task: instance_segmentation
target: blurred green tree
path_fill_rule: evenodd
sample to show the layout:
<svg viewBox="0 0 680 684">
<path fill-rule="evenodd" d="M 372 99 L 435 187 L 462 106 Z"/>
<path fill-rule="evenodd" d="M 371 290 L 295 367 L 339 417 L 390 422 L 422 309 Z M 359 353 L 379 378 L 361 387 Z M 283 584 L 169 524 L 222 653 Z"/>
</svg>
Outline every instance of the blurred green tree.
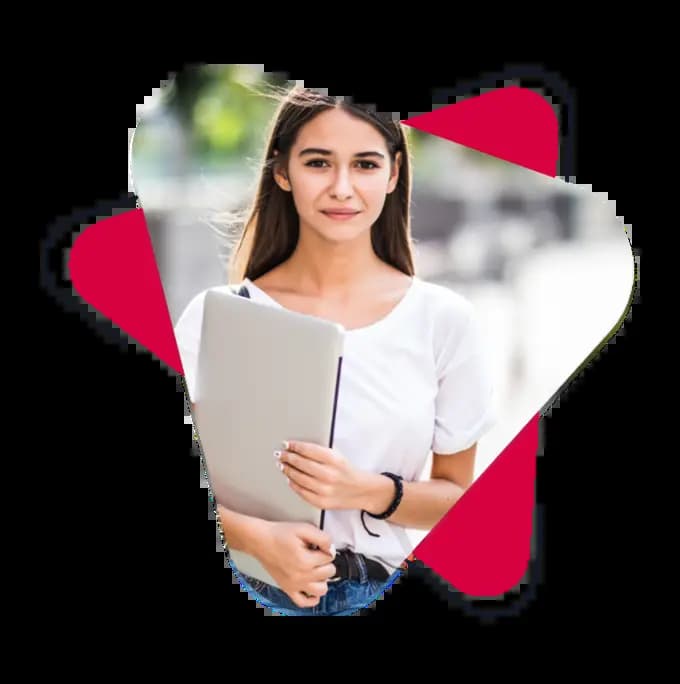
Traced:
<svg viewBox="0 0 680 684">
<path fill-rule="evenodd" d="M 171 91 L 165 102 L 168 111 L 181 126 L 189 156 L 202 167 L 221 169 L 240 164 L 247 160 L 256 163 L 259 159 L 266 137 L 267 129 L 277 104 L 275 99 L 263 96 L 269 86 L 290 87 L 291 83 L 283 74 L 261 72 L 256 66 L 229 64 L 224 65 L 202 64 L 187 67 L 175 74 Z M 415 155 L 425 134 L 417 130 L 408 128 L 407 133 Z M 145 141 L 143 132 L 139 142 L 140 153 L 145 154 Z"/>
</svg>

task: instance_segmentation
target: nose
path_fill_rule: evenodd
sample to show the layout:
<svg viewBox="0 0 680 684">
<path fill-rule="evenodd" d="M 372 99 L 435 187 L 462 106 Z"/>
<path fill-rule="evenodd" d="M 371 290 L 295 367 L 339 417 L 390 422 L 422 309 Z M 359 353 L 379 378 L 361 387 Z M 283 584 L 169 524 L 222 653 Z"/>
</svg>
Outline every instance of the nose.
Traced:
<svg viewBox="0 0 680 684">
<path fill-rule="evenodd" d="M 340 200 L 345 200 L 351 197 L 353 193 L 350 176 L 348 171 L 340 169 L 336 174 L 333 181 L 331 189 L 331 193 L 334 198 Z"/>
</svg>

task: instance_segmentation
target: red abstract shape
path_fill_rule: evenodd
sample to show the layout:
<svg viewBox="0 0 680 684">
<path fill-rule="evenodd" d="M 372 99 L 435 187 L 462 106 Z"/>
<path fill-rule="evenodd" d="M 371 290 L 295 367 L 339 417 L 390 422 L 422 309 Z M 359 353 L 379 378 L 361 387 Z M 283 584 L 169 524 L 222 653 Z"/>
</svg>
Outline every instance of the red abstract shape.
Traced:
<svg viewBox="0 0 680 684">
<path fill-rule="evenodd" d="M 538 445 L 538 416 L 535 416 L 480 476 L 450 511 L 417 547 L 413 554 L 457 589 L 471 596 L 498 596 L 519 583 L 525 573 L 530 553 L 534 499 L 535 461 Z"/>
<path fill-rule="evenodd" d="M 83 299 L 117 325 L 126 333 L 179 373 L 183 371 L 166 300 L 152 245 L 142 210 L 137 209 L 98 222 L 84 230 L 77 238 L 72 247 L 68 264 L 69 276 L 75 288 Z"/>
<path fill-rule="evenodd" d="M 554 177 L 556 172 L 558 155 L 558 120 L 550 104 L 539 95 L 530 90 L 514 86 L 500 89 L 405 120 L 404 124 L 536 171 Z"/>
</svg>

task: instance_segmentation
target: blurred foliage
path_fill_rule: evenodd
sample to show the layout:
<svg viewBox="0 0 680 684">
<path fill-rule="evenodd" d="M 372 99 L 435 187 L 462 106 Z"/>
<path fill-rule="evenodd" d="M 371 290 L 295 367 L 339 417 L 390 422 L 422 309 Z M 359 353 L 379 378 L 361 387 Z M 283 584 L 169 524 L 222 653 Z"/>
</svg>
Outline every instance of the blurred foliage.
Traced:
<svg viewBox="0 0 680 684">
<path fill-rule="evenodd" d="M 140 159 L 158 165 L 167 146 L 159 125 L 168 116 L 178 124 L 184 135 L 185 154 L 202 166 L 215 167 L 230 166 L 246 158 L 259 160 L 270 122 L 277 105 L 276 99 L 263 96 L 269 85 L 287 88 L 293 84 L 282 75 L 261 72 L 257 67 L 230 64 L 226 65 L 201 65 L 190 67 L 178 72 L 160 97 L 159 112 L 144 116 L 135 136 L 135 153 Z M 407 126 L 407 134 L 414 156 L 427 135 Z"/>
<path fill-rule="evenodd" d="M 238 156 L 260 150 L 263 145 L 266 129 L 276 104 L 272 99 L 257 96 L 255 91 L 264 79 L 262 74 L 252 67 L 233 65 L 207 65 L 179 75 L 178 92 L 183 94 L 174 101 L 181 111 L 181 117 L 192 134 L 192 152 L 206 161 L 219 161 L 225 157 Z M 285 84 L 270 77 L 266 81 L 280 85 Z"/>
</svg>

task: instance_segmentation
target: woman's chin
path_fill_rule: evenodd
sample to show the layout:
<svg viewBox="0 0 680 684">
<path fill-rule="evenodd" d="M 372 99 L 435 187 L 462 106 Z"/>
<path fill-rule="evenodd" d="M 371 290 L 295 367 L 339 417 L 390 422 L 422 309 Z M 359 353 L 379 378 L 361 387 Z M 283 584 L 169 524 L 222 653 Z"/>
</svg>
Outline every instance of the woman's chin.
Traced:
<svg viewBox="0 0 680 684">
<path fill-rule="evenodd" d="M 330 228 L 326 227 L 313 229 L 313 232 L 324 242 L 334 243 L 339 245 L 344 244 L 349 244 L 364 240 L 367 236 L 370 241 L 370 228 L 345 225 L 341 224 Z"/>
</svg>

